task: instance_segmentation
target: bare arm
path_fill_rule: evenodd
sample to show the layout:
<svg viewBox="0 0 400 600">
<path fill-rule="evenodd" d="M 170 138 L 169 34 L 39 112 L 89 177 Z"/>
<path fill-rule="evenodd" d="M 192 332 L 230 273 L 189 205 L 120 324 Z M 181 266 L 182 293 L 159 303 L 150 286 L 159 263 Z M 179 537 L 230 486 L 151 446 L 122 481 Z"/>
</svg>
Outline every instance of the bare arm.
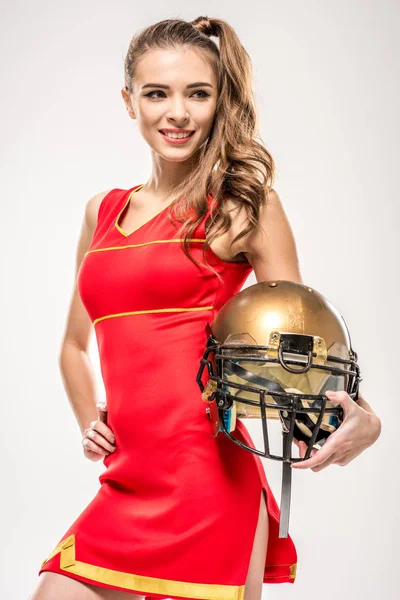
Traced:
<svg viewBox="0 0 400 600">
<path fill-rule="evenodd" d="M 281 279 L 303 283 L 300 270 L 295 241 L 291 227 L 279 197 L 275 190 L 271 190 L 268 203 L 260 210 L 260 223 L 261 227 L 244 238 L 242 245 L 244 253 L 253 267 L 258 282 L 276 279 Z M 359 391 L 357 404 L 371 415 L 374 426 L 380 431 L 380 420 Z M 243 223 L 239 223 L 239 230 L 243 227 Z"/>
<path fill-rule="evenodd" d="M 278 194 L 274 189 L 269 192 L 269 199 L 267 204 L 260 208 L 259 227 L 243 239 L 244 253 L 254 270 L 257 282 L 275 280 L 285 280 L 303 283 L 301 275 L 296 246 L 292 230 Z"/>
<path fill-rule="evenodd" d="M 75 282 L 62 341 L 58 360 L 65 389 L 82 434 L 92 421 L 97 419 L 95 378 L 91 361 L 88 353 L 89 343 L 93 328 L 90 318 L 79 296 L 76 277 L 83 258 L 90 245 L 97 222 L 98 210 L 101 202 L 108 191 L 95 195 L 87 202 L 76 254 L 76 263 Z"/>
</svg>

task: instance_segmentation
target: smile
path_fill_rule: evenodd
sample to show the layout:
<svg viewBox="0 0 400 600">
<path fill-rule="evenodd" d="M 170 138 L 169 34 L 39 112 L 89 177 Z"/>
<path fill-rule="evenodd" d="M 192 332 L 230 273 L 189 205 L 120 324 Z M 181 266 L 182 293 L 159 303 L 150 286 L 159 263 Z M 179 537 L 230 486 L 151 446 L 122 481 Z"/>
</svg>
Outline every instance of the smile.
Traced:
<svg viewBox="0 0 400 600">
<path fill-rule="evenodd" d="M 168 132 L 160 131 L 160 133 L 166 141 L 174 143 L 183 143 L 188 140 L 188 139 L 194 135 L 195 131 L 193 131 L 189 133 L 180 133 Z"/>
</svg>

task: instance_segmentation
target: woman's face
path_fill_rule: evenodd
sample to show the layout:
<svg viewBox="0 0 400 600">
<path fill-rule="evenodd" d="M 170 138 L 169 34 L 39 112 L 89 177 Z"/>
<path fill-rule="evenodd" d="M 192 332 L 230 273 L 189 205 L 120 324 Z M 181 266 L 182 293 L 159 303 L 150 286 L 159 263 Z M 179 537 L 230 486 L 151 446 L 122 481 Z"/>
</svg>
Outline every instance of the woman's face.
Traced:
<svg viewBox="0 0 400 600">
<path fill-rule="evenodd" d="M 217 79 L 211 66 L 200 52 L 188 48 L 177 50 L 150 50 L 145 53 L 137 64 L 132 94 L 128 94 L 123 88 L 121 92 L 125 103 L 131 117 L 137 120 L 140 132 L 153 151 L 166 160 L 176 162 L 183 162 L 190 158 L 208 138 L 212 127 L 217 101 Z M 195 131 L 188 139 L 180 143 L 165 137 L 160 131 L 166 129 Z"/>
</svg>

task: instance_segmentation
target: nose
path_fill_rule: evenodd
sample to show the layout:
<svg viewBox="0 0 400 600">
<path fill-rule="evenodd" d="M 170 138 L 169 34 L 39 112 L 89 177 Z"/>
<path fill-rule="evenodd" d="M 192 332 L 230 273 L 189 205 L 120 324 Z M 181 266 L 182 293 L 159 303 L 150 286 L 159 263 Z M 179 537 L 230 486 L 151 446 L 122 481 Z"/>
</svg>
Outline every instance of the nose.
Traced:
<svg viewBox="0 0 400 600">
<path fill-rule="evenodd" d="M 174 99 L 171 99 L 169 107 L 166 116 L 169 120 L 171 120 L 175 123 L 185 123 L 189 118 L 188 112 L 184 101 L 178 98 Z"/>
</svg>

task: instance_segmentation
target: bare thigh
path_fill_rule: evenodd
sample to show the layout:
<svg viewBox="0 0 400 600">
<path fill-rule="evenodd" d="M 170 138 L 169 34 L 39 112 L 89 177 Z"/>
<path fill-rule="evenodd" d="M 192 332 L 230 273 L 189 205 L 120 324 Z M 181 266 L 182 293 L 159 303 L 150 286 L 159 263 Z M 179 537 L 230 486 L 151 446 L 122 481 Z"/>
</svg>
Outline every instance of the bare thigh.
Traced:
<svg viewBox="0 0 400 600">
<path fill-rule="evenodd" d="M 267 551 L 269 532 L 268 514 L 265 499 L 264 491 L 262 488 L 261 495 L 258 522 L 254 539 L 253 547 L 247 576 L 245 586 L 244 600 L 261 600 L 262 594 L 263 578 Z"/>
<path fill-rule="evenodd" d="M 82 582 L 61 574 L 48 571 L 45 571 L 39 575 L 39 581 L 36 589 L 33 594 L 28 600 L 142 600 L 144 596 L 141 596 L 126 592 L 104 588 Z"/>
</svg>

